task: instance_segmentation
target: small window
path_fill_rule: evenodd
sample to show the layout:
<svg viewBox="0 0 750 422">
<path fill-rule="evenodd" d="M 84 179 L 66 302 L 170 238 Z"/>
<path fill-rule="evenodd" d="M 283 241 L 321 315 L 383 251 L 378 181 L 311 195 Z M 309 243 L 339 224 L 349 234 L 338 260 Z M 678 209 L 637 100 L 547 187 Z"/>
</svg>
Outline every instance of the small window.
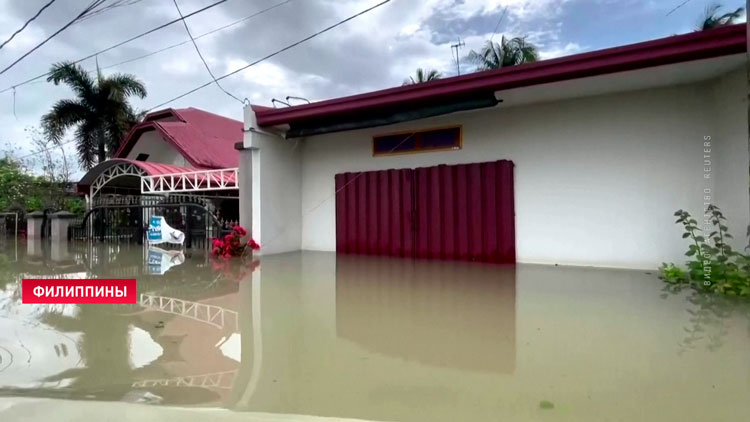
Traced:
<svg viewBox="0 0 750 422">
<path fill-rule="evenodd" d="M 139 161 L 147 161 L 148 157 L 149 159 L 149 154 L 141 153 L 137 155 L 136 160 Z"/>
<path fill-rule="evenodd" d="M 457 150 L 462 148 L 462 139 L 461 126 L 455 127 L 406 132 L 377 136 L 373 137 L 373 155 L 384 155 L 410 153 L 425 152 L 440 150 Z"/>
</svg>

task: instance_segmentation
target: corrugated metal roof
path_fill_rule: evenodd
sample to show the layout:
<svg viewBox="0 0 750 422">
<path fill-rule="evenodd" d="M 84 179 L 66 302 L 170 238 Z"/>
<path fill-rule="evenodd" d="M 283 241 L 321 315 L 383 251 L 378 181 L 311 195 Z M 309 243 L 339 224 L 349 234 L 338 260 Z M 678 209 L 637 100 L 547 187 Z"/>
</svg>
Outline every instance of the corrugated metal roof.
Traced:
<svg viewBox="0 0 750 422">
<path fill-rule="evenodd" d="M 230 168 L 237 167 L 239 162 L 239 152 L 233 147 L 237 142 L 241 142 L 243 138 L 243 123 L 235 120 L 194 108 L 168 109 L 149 113 L 141 124 L 135 126 L 128 134 L 114 157 L 125 159 L 144 131 L 157 130 L 167 142 L 171 143 L 193 166 L 200 168 Z"/>
</svg>

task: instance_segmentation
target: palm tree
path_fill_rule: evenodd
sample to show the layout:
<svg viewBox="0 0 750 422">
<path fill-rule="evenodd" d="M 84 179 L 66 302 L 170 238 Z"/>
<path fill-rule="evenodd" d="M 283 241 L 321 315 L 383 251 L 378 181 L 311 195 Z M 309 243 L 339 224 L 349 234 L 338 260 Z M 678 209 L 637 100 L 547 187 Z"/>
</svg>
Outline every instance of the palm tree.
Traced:
<svg viewBox="0 0 750 422">
<path fill-rule="evenodd" d="M 96 78 L 93 77 L 79 65 L 71 62 L 63 62 L 53 66 L 47 81 L 58 85 L 62 82 L 69 86 L 77 98 L 60 100 L 54 104 L 51 111 L 42 117 L 42 126 L 47 136 L 55 143 L 59 143 L 69 128 L 76 127 L 75 138 L 79 159 L 84 169 L 90 169 L 94 164 L 104 162 L 119 146 L 122 138 L 133 125 L 139 121 L 142 116 L 132 108 L 128 101 L 129 97 L 134 96 L 143 99 L 147 94 L 144 84 L 133 75 L 123 74 L 103 75 L 97 65 Z"/>
<path fill-rule="evenodd" d="M 469 61 L 476 63 L 478 71 L 490 70 L 532 62 L 539 60 L 538 50 L 533 44 L 526 42 L 525 37 L 521 37 L 507 38 L 503 36 L 500 43 L 494 43 L 489 39 L 480 52 L 470 51 L 467 57 Z"/>
<path fill-rule="evenodd" d="M 440 79 L 442 76 L 440 72 L 436 70 L 432 69 L 426 70 L 422 68 L 417 68 L 415 74 L 416 78 L 412 76 L 404 80 L 403 85 L 408 85 L 419 84 Z"/>
<path fill-rule="evenodd" d="M 704 31 L 736 23 L 742 16 L 745 10 L 743 7 L 738 7 L 735 11 L 726 13 L 722 15 L 717 15 L 722 6 L 719 4 L 712 4 L 707 7 L 702 18 L 700 23 L 696 29 L 696 31 Z"/>
</svg>

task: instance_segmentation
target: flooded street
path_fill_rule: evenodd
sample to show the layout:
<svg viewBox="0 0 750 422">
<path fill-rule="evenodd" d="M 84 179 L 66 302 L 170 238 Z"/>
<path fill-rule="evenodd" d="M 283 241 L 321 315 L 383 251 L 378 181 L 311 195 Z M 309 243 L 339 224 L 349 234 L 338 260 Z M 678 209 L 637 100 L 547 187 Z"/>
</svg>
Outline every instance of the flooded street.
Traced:
<svg viewBox="0 0 750 422">
<path fill-rule="evenodd" d="M 213 260 L 201 251 L 177 252 L 123 245 L 50 244 L 4 241 L 0 246 L 0 420 L 123 420 L 196 421 L 315 420 L 319 417 L 385 421 L 741 421 L 750 413 L 750 303 L 689 291 L 668 291 L 654 272 L 527 265 L 513 267 L 451 262 L 427 262 L 306 252 L 257 258 L 256 262 Z M 134 305 L 21 305 L 21 278 L 138 278 L 138 303 Z"/>
</svg>

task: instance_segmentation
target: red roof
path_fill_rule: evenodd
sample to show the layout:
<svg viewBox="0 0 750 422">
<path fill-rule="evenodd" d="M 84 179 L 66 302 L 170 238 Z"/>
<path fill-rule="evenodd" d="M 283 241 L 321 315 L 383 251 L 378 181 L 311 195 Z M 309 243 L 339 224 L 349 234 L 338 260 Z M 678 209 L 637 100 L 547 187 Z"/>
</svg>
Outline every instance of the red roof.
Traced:
<svg viewBox="0 0 750 422">
<path fill-rule="evenodd" d="M 132 164 L 143 170 L 148 176 L 176 175 L 195 172 L 201 169 L 185 167 L 169 164 L 142 161 L 120 158 L 113 158 L 97 165 L 88 171 L 78 183 L 77 188 L 79 193 L 88 193 L 89 187 L 100 174 L 109 168 L 119 164 Z M 218 183 L 224 181 L 236 185 L 236 179 L 233 173 L 229 172 L 220 172 L 223 174 L 212 174 L 210 177 L 212 183 Z M 189 177 L 195 177 L 198 182 L 205 182 L 206 176 L 202 174 L 197 174 Z"/>
<path fill-rule="evenodd" d="M 548 60 L 491 71 L 473 73 L 426 83 L 399 87 L 291 107 L 276 109 L 255 109 L 258 125 L 265 126 L 313 122 L 324 117 L 328 122 L 352 117 L 363 118 L 396 108 L 407 109 L 420 106 L 454 102 L 474 95 L 508 89 L 607 74 L 742 53 L 746 51 L 746 32 L 745 23 L 710 30 L 669 37 L 651 41 Z"/>
<path fill-rule="evenodd" d="M 145 118 L 143 122 L 137 125 L 130 131 L 114 156 L 118 158 L 125 158 L 143 133 L 156 130 L 162 135 L 163 139 L 173 145 L 186 159 L 192 165 L 198 168 L 230 168 L 237 167 L 239 163 L 238 151 L 234 148 L 235 144 L 243 140 L 243 123 L 235 120 L 194 108 L 167 109 L 149 113 Z"/>
</svg>

